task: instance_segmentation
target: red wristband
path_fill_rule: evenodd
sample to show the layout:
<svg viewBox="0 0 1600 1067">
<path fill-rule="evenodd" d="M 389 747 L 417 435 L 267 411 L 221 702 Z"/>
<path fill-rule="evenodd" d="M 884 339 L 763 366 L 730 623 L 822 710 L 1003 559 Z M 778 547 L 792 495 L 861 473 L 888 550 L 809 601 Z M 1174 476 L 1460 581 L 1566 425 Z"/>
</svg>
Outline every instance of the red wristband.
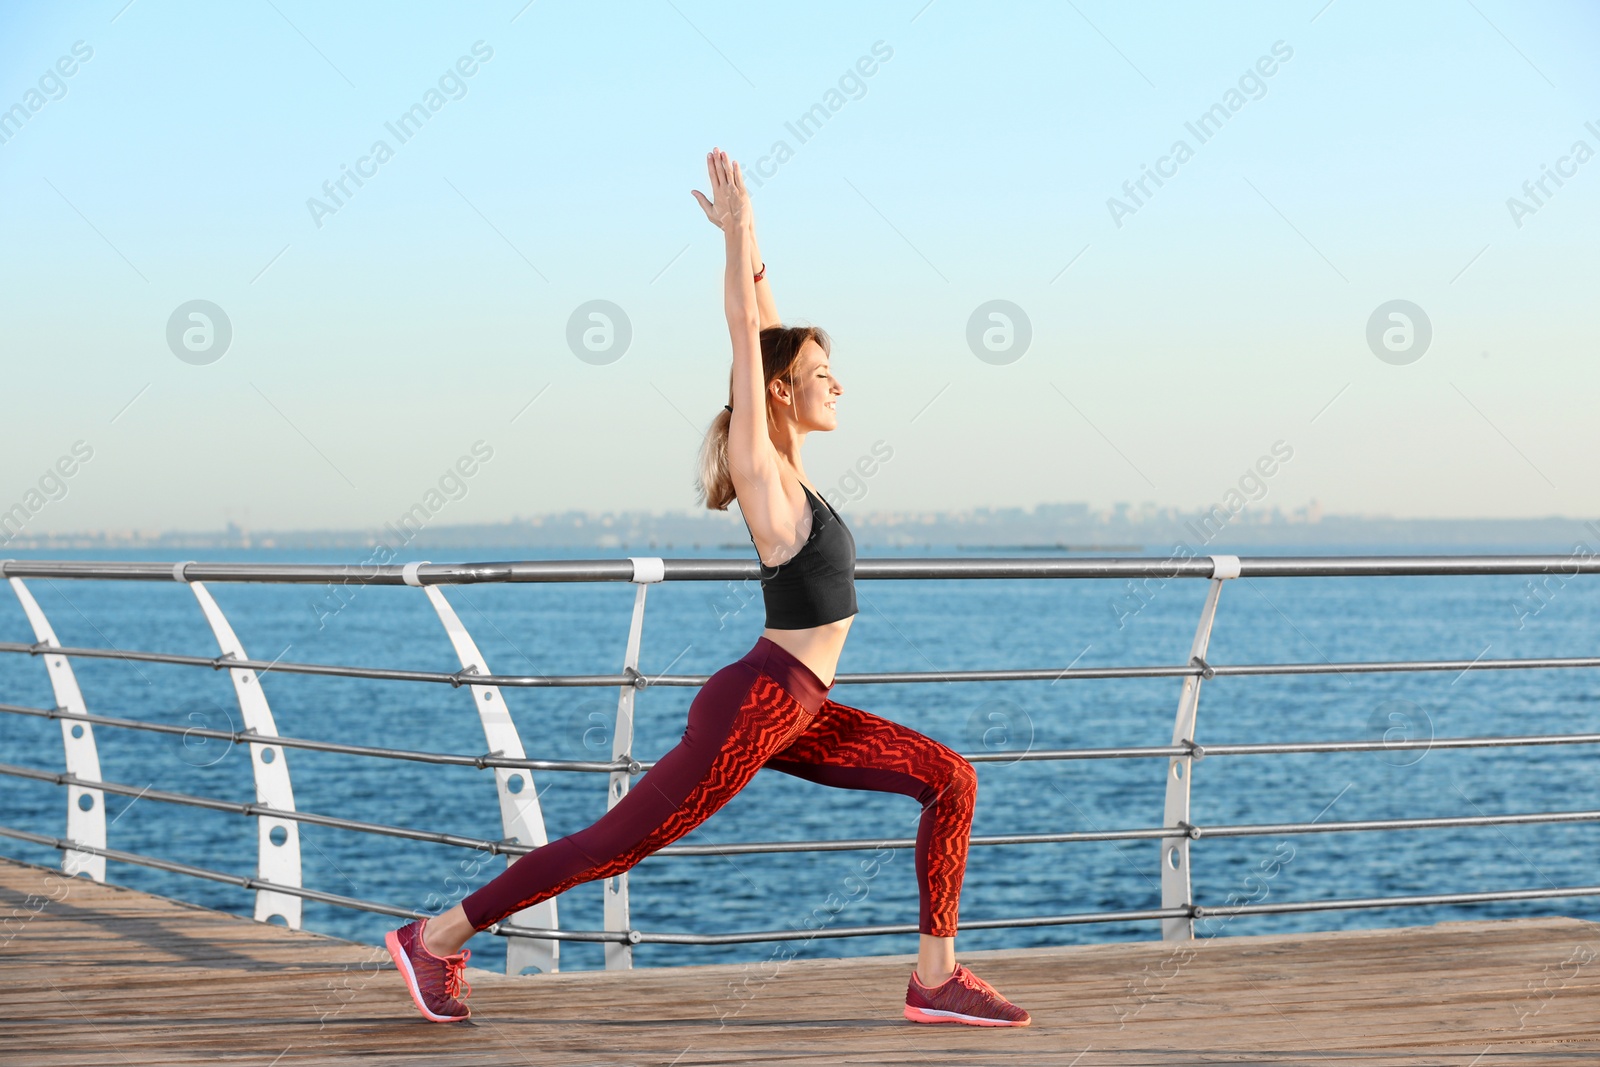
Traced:
<svg viewBox="0 0 1600 1067">
<path fill-rule="evenodd" d="M 766 270 L 766 265 L 764 261 L 759 271 L 755 273 L 754 280 L 757 282 L 761 281 L 764 277 Z"/>
</svg>

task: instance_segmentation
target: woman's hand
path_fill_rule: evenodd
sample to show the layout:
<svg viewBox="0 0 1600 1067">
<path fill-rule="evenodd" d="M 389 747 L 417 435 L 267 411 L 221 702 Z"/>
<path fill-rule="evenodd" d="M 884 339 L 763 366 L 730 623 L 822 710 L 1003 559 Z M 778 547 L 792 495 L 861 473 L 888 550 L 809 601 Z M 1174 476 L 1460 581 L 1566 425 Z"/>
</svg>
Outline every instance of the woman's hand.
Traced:
<svg viewBox="0 0 1600 1067">
<path fill-rule="evenodd" d="M 756 239 L 752 205 L 737 163 L 730 164 L 725 153 L 715 149 L 706 158 L 716 202 L 709 200 L 697 190 L 692 191 L 709 220 L 727 235 L 729 219 L 737 217 L 746 230 L 751 261 L 754 267 L 764 266 Z M 764 276 L 756 284 L 757 305 L 759 312 L 759 329 L 765 329 L 781 325 L 770 286 Z"/>
<path fill-rule="evenodd" d="M 691 190 L 710 221 L 726 234 L 731 226 L 753 225 L 753 209 L 738 163 L 729 160 L 727 154 L 718 148 L 707 154 L 707 164 L 713 196 L 710 201 L 698 190 Z"/>
</svg>

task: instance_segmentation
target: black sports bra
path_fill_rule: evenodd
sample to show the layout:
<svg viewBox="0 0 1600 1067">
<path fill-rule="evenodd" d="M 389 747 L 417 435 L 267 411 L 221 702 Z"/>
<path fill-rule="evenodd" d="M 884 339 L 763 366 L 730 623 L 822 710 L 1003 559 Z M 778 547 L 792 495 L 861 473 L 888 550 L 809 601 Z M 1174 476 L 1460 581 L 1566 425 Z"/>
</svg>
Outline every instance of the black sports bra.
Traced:
<svg viewBox="0 0 1600 1067">
<path fill-rule="evenodd" d="M 813 517 L 812 530 L 806 542 L 794 556 L 775 568 L 759 563 L 767 628 L 787 630 L 806 629 L 852 616 L 858 612 L 854 583 L 856 548 L 853 536 L 840 517 L 802 482 L 802 488 L 811 504 Z"/>
</svg>

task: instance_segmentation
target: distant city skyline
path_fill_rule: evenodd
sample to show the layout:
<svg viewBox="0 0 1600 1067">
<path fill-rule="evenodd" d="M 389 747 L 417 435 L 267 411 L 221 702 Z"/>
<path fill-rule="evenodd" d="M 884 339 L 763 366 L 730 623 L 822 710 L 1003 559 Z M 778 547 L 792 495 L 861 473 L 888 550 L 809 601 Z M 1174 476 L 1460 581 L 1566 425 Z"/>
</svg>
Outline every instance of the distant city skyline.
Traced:
<svg viewBox="0 0 1600 1067">
<path fill-rule="evenodd" d="M 1103 554 L 1169 550 L 1226 551 L 1229 544 L 1249 547 L 1405 545 L 1518 546 L 1519 551 L 1591 557 L 1600 553 L 1600 519 L 1564 516 L 1488 519 L 1405 519 L 1392 516 L 1326 514 L 1316 499 L 1287 511 L 1278 504 L 1246 504 L 1235 512 L 1218 505 L 1190 511 L 1148 503 L 1119 502 L 1099 510 L 1083 502 L 902 512 L 853 509 L 842 503 L 861 548 L 870 555 L 905 548 L 947 546 L 1006 554 L 1039 550 Z M 585 548 L 603 551 L 745 548 L 747 531 L 736 511 L 721 513 L 695 509 L 597 511 L 571 510 L 538 515 L 518 515 L 499 523 L 463 524 L 439 521 L 419 508 L 373 527 L 354 529 L 257 530 L 231 521 L 222 530 L 105 529 L 7 538 L 0 528 L 0 552 L 62 552 L 80 549 L 137 551 L 153 556 L 180 549 L 386 549 L 385 557 L 403 561 L 427 550 L 471 554 L 477 549 L 524 551 Z"/>
<path fill-rule="evenodd" d="M 926 512 L 1078 501 L 1194 511 L 1239 492 L 1253 509 L 1460 519 L 1592 515 L 1600 379 L 1591 262 L 1600 228 L 1600 8 L 1584 3 L 1268 3 L 1147 10 L 1113 3 L 962 5 L 951 0 L 743 7 L 646 0 L 617 9 L 508 0 L 460 5 L 176 5 L 114 1 L 0 10 L 0 185 L 8 209 L 0 249 L 8 415 L 0 424 L 0 540 L 85 531 L 364 530 L 426 503 L 441 525 L 493 524 L 540 512 L 694 509 L 693 469 L 702 434 L 726 397 L 730 347 L 721 304 L 722 244 L 689 192 L 707 189 L 704 153 L 720 145 L 746 166 L 779 313 L 831 332 L 841 427 L 806 442 L 806 478 L 864 511 Z"/>
</svg>

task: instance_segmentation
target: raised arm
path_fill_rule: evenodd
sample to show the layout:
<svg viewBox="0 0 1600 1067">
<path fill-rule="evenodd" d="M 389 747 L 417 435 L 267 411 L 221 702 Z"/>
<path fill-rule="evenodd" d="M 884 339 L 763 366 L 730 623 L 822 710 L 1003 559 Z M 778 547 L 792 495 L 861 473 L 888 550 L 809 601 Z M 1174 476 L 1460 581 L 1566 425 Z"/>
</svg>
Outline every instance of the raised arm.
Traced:
<svg viewBox="0 0 1600 1067">
<path fill-rule="evenodd" d="M 762 270 L 764 262 L 759 249 L 752 207 L 747 207 L 749 251 L 753 272 L 763 272 L 763 277 L 755 283 L 756 304 L 758 311 L 759 328 L 763 330 L 781 325 L 771 287 Z M 716 206 L 696 189 L 693 194 L 712 223 L 723 229 L 723 224 Z M 712 167 L 717 152 L 713 152 L 708 158 L 708 169 Z"/>
<path fill-rule="evenodd" d="M 713 218 L 723 231 L 726 260 L 724 279 L 724 302 L 733 355 L 732 383 L 733 409 L 729 445 L 731 455 L 739 444 L 739 452 L 748 453 L 754 437 L 771 447 L 765 428 L 765 386 L 759 336 L 760 324 L 752 255 L 754 244 L 750 237 L 753 226 L 748 195 L 739 166 L 717 149 L 708 158 L 714 195 Z"/>
<path fill-rule="evenodd" d="M 808 505 L 804 515 L 787 494 L 781 476 L 780 457 L 768 432 L 765 376 L 759 334 L 762 327 L 753 259 L 756 248 L 749 198 L 739 166 L 718 149 L 707 156 L 714 201 L 708 201 L 696 191 L 709 218 L 723 231 L 725 251 L 724 300 L 732 350 L 732 412 L 728 427 L 726 458 L 741 511 L 751 529 L 763 556 L 796 540 L 798 524 L 811 517 Z"/>
</svg>

